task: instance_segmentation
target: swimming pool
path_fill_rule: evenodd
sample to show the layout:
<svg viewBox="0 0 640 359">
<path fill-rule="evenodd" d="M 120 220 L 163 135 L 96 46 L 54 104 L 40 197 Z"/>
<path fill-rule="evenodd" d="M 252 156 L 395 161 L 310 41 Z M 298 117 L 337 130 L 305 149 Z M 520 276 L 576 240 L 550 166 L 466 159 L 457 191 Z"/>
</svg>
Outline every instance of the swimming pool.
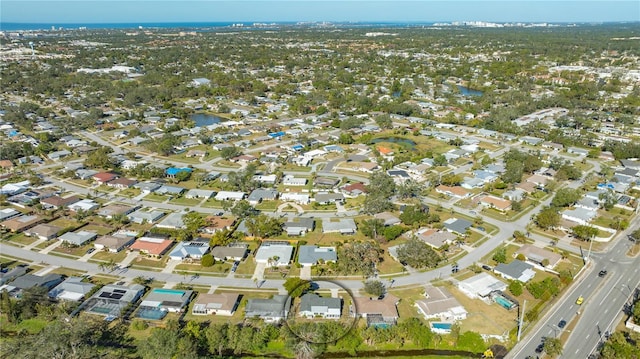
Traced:
<svg viewBox="0 0 640 359">
<path fill-rule="evenodd" d="M 449 332 L 451 330 L 452 324 L 453 323 L 436 322 L 432 322 L 431 325 L 432 329 L 439 331 L 445 331 Z"/>
<path fill-rule="evenodd" d="M 144 308 L 140 307 L 136 315 L 136 317 L 153 320 L 160 320 L 164 318 L 167 314 L 167 312 L 159 309 L 146 307 Z"/>
<path fill-rule="evenodd" d="M 494 299 L 494 301 L 504 308 L 509 310 L 513 308 L 515 305 L 514 303 L 505 298 L 501 296 L 495 296 Z"/>
</svg>

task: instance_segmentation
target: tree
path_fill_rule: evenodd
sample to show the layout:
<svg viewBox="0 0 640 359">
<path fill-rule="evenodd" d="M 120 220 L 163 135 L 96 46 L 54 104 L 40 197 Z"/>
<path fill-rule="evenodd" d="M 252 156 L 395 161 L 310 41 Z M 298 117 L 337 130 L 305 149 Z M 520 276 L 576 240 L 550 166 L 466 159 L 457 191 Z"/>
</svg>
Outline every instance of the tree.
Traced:
<svg viewBox="0 0 640 359">
<path fill-rule="evenodd" d="M 283 232 L 283 225 L 282 221 L 278 218 L 271 217 L 264 214 L 260 214 L 255 217 L 251 217 L 246 220 L 246 224 L 247 228 L 252 235 L 264 238 L 267 238 L 279 235 Z"/>
<path fill-rule="evenodd" d="M 411 198 L 416 197 L 422 192 L 422 187 L 419 183 L 412 179 L 410 179 L 397 186 L 396 191 L 398 196 L 403 199 Z"/>
<path fill-rule="evenodd" d="M 561 217 L 557 210 L 552 207 L 546 207 L 537 214 L 535 218 L 535 222 L 540 228 L 547 229 L 556 227 L 559 225 Z"/>
<path fill-rule="evenodd" d="M 572 205 L 578 201 L 581 197 L 581 193 L 578 189 L 568 188 L 562 188 L 557 191 L 555 196 L 551 202 L 551 205 L 555 207 L 566 207 Z"/>
<path fill-rule="evenodd" d="M 409 225 L 420 224 L 427 222 L 429 216 L 428 211 L 424 211 L 424 207 L 420 206 L 406 206 L 404 210 L 400 215 L 399 218 L 405 225 Z"/>
<path fill-rule="evenodd" d="M 384 115 L 379 115 L 374 118 L 374 120 L 378 126 L 382 129 L 390 129 L 394 126 L 393 125 L 391 118 L 388 114 L 382 114 Z"/>
<path fill-rule="evenodd" d="M 462 176 L 458 174 L 449 173 L 441 177 L 440 183 L 447 186 L 457 186 L 461 184 L 463 180 Z"/>
<path fill-rule="evenodd" d="M 239 218 L 244 218 L 251 217 L 256 215 L 260 212 L 254 208 L 248 201 L 244 200 L 240 200 L 235 202 L 231 208 L 231 213 L 235 216 Z"/>
<path fill-rule="evenodd" d="M 385 285 L 380 281 L 378 280 L 369 280 L 364 283 L 364 289 L 366 293 L 371 295 L 375 297 L 380 297 L 384 295 L 386 291 Z"/>
<path fill-rule="evenodd" d="M 391 241 L 397 238 L 401 235 L 406 231 L 404 227 L 393 225 L 394 226 L 389 226 L 384 229 L 383 234 L 386 241 Z"/>
<path fill-rule="evenodd" d="M 597 228 L 591 226 L 585 225 L 577 225 L 572 228 L 572 234 L 577 238 L 584 241 L 589 241 L 597 235 L 599 231 Z"/>
<path fill-rule="evenodd" d="M 115 163 L 109 155 L 114 150 L 110 147 L 103 146 L 90 153 L 87 158 L 84 162 L 85 166 L 90 168 L 103 169 L 110 169 L 116 167 Z"/>
<path fill-rule="evenodd" d="M 515 296 L 520 296 L 523 292 L 523 286 L 521 282 L 517 280 L 514 280 L 510 282 L 508 288 L 512 295 L 513 294 Z"/>
<path fill-rule="evenodd" d="M 562 343 L 560 339 L 552 337 L 547 337 L 544 342 L 544 352 L 549 355 L 553 357 L 557 356 L 562 354 Z"/>
<path fill-rule="evenodd" d="M 612 209 L 617 203 L 617 199 L 615 193 L 611 190 L 606 190 L 606 191 L 599 194 L 598 197 L 604 209 L 608 211 Z"/>
<path fill-rule="evenodd" d="M 351 144 L 355 142 L 351 134 L 344 132 L 343 132 L 339 135 L 338 142 L 338 143 L 343 144 Z"/>
<path fill-rule="evenodd" d="M 519 183 L 522 179 L 524 171 L 524 165 L 522 162 L 515 160 L 511 160 L 506 162 L 505 171 L 501 178 L 503 182 L 511 184 L 514 183 Z"/>
<path fill-rule="evenodd" d="M 206 254 L 201 257 L 201 265 L 204 267 L 210 267 L 214 265 L 215 264 L 215 260 L 213 256 L 209 253 Z"/>
<path fill-rule="evenodd" d="M 163 328 L 155 328 L 151 330 L 151 335 L 139 344 L 137 352 L 144 359 L 172 359 L 177 349 L 179 337 L 179 332 Z"/>
<path fill-rule="evenodd" d="M 412 238 L 403 245 L 400 246 L 397 251 L 397 257 L 399 261 L 417 269 L 436 267 L 442 259 L 440 255 L 430 246 L 424 242 L 415 238 Z"/>
<path fill-rule="evenodd" d="M 223 159 L 228 160 L 235 157 L 242 155 L 242 150 L 239 148 L 235 146 L 230 146 L 232 147 L 224 147 L 224 148 L 220 150 L 220 155 Z"/>
<path fill-rule="evenodd" d="M 381 249 L 377 243 L 372 241 L 365 241 L 361 242 L 354 242 L 346 243 L 338 248 L 338 256 L 341 260 L 336 263 L 336 270 L 338 273 L 347 275 L 360 274 L 364 276 L 369 276 L 373 274 L 376 266 L 381 261 Z"/>
<path fill-rule="evenodd" d="M 367 214 L 375 214 L 390 210 L 394 207 L 390 199 L 374 192 L 370 192 L 365 198 L 363 204 L 362 211 Z"/>
<path fill-rule="evenodd" d="M 434 166 L 446 166 L 448 162 L 446 158 L 443 154 L 433 156 Z"/>
<path fill-rule="evenodd" d="M 284 287 L 287 291 L 290 296 L 294 298 L 300 297 L 311 289 L 311 282 L 307 280 L 304 280 L 298 277 L 289 277 L 284 283 Z"/>
<path fill-rule="evenodd" d="M 504 247 L 502 247 L 497 249 L 492 258 L 492 259 L 498 263 L 506 263 L 507 258 L 506 253 L 506 248 Z"/>
<path fill-rule="evenodd" d="M 360 231 L 366 236 L 370 238 L 375 239 L 382 235 L 385 227 L 384 225 L 384 221 L 380 219 L 369 219 L 363 221 L 360 226 Z"/>
<path fill-rule="evenodd" d="M 194 236 L 199 230 L 201 228 L 205 225 L 205 220 L 203 215 L 198 212 L 192 211 L 187 213 L 182 216 L 182 220 L 186 229 L 190 236 Z"/>
<path fill-rule="evenodd" d="M 211 353 L 217 353 L 218 356 L 222 356 L 223 351 L 227 348 L 227 344 L 229 343 L 227 336 L 228 329 L 229 323 L 212 323 L 207 330 L 205 334 L 210 354 Z"/>
</svg>

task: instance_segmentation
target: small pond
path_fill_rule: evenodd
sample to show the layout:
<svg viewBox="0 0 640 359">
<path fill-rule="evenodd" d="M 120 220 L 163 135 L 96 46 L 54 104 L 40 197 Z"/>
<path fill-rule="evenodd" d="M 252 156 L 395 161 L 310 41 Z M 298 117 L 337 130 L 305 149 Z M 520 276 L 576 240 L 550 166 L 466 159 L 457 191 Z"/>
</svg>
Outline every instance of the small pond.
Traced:
<svg viewBox="0 0 640 359">
<path fill-rule="evenodd" d="M 402 137 L 380 137 L 374 139 L 369 143 L 374 144 L 382 142 L 387 142 L 401 144 L 406 146 L 415 147 L 416 143 L 413 141 L 409 139 Z"/>
<path fill-rule="evenodd" d="M 191 114 L 190 119 L 194 121 L 195 125 L 195 127 L 204 127 L 219 123 L 221 122 L 221 118 L 213 115 L 211 115 L 204 113 Z"/>
</svg>

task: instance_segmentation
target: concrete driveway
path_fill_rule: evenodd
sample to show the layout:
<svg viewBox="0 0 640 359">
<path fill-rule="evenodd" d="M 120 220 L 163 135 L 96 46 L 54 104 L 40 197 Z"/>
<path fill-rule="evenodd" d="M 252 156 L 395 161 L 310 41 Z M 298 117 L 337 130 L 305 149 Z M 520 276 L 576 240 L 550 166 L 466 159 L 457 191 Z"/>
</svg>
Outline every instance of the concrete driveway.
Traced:
<svg viewBox="0 0 640 359">
<path fill-rule="evenodd" d="M 252 279 L 263 280 L 264 278 L 264 272 L 266 268 L 266 263 L 257 263 L 256 267 L 253 274 Z"/>
</svg>

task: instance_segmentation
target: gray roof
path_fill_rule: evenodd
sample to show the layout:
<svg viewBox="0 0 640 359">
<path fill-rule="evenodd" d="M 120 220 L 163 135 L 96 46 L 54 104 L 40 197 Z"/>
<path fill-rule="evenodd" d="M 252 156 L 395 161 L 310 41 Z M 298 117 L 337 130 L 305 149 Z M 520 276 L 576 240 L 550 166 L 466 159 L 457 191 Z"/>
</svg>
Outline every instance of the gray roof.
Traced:
<svg viewBox="0 0 640 359">
<path fill-rule="evenodd" d="M 15 278 L 23 275 L 26 274 L 28 267 L 25 265 L 19 265 L 6 272 L 0 272 L 0 285 L 2 285 L 10 281 Z"/>
<path fill-rule="evenodd" d="M 233 244 L 228 246 L 218 246 L 211 249 L 211 253 L 215 259 L 222 260 L 229 258 L 244 258 L 246 255 L 248 246 L 245 244 Z"/>
<path fill-rule="evenodd" d="M 174 257 L 180 257 L 181 259 L 188 258 L 194 258 L 198 259 L 208 252 L 209 248 L 209 243 L 206 241 L 193 241 L 189 242 L 179 242 L 177 246 L 170 252 L 169 256 L 173 258 Z"/>
<path fill-rule="evenodd" d="M 56 298 L 60 297 L 65 298 L 66 294 L 69 293 L 77 295 L 79 297 L 83 296 L 89 293 L 95 286 L 95 284 L 86 282 L 81 282 L 83 278 L 79 277 L 69 277 L 64 281 L 53 289 L 49 291 L 49 297 Z"/>
<path fill-rule="evenodd" d="M 42 276 L 35 275 L 31 274 L 26 274 L 15 279 L 10 285 L 19 289 L 28 289 L 34 287 L 45 287 L 49 289 L 52 288 L 63 280 L 62 276 L 58 274 L 49 273 L 49 274 Z"/>
<path fill-rule="evenodd" d="M 22 213 L 12 208 L 4 208 L 0 210 L 0 221 L 3 221 L 19 215 Z"/>
<path fill-rule="evenodd" d="M 323 232 L 326 233 L 334 232 L 347 233 L 354 233 L 357 229 L 356 223 L 355 223 L 354 219 L 350 218 L 345 218 L 341 219 L 337 222 L 333 222 L 328 218 L 323 218 Z"/>
<path fill-rule="evenodd" d="M 278 256 L 278 265 L 284 265 L 288 264 L 291 259 L 293 252 L 293 246 L 286 244 L 282 243 L 264 242 L 260 247 L 257 252 L 255 256 L 255 261 L 268 261 L 269 259 Z"/>
<path fill-rule="evenodd" d="M 61 241 L 70 243 L 76 245 L 80 246 L 91 240 L 95 239 L 97 237 L 97 233 L 89 231 L 81 231 L 77 232 L 68 232 L 59 237 Z"/>
<path fill-rule="evenodd" d="M 342 303 L 340 298 L 325 297 L 321 297 L 314 293 L 307 293 L 301 297 L 300 308 L 299 310 L 302 312 L 304 311 L 317 312 L 320 308 L 324 307 L 328 310 L 329 309 L 341 309 Z"/>
<path fill-rule="evenodd" d="M 314 265 L 321 259 L 325 261 L 337 261 L 337 253 L 335 247 L 319 247 L 315 245 L 303 245 L 299 247 L 298 263 L 303 264 L 309 264 Z"/>
<path fill-rule="evenodd" d="M 133 185 L 133 187 L 139 189 L 143 191 L 152 192 L 162 187 L 162 185 L 158 183 L 154 182 L 139 182 Z"/>
<path fill-rule="evenodd" d="M 461 219 L 450 218 L 450 219 L 446 221 L 443 223 L 444 227 L 451 231 L 462 234 L 464 234 L 468 228 L 472 226 L 471 222 L 467 220 Z"/>
<path fill-rule="evenodd" d="M 511 262 L 507 264 L 499 263 L 494 269 L 495 272 L 504 274 L 509 277 L 517 279 L 524 275 L 527 270 L 533 270 L 533 266 L 525 262 L 516 259 Z"/>
<path fill-rule="evenodd" d="M 344 195 L 341 193 L 317 193 L 315 197 L 316 202 L 321 203 L 333 202 L 338 201 L 344 201 L 345 199 Z"/>
<path fill-rule="evenodd" d="M 277 190 L 269 189 L 256 189 L 252 191 L 248 197 L 248 201 L 251 202 L 259 202 L 263 200 L 274 200 L 276 199 L 278 195 L 278 191 Z"/>
<path fill-rule="evenodd" d="M 165 213 L 157 210 L 147 211 L 140 209 L 128 215 L 129 220 L 136 223 L 141 223 L 145 220 L 150 223 L 152 223 L 163 217 Z"/>
<path fill-rule="evenodd" d="M 267 299 L 253 298 L 248 300 L 245 309 L 245 317 L 252 317 L 256 316 L 261 317 L 280 317 L 285 318 L 292 301 L 288 295 L 274 295 L 272 299 Z"/>
<path fill-rule="evenodd" d="M 179 194 L 185 191 L 185 188 L 180 187 L 176 186 L 164 185 L 163 186 L 157 189 L 155 193 L 162 194 Z"/>
<path fill-rule="evenodd" d="M 165 228 L 182 228 L 184 227 L 184 223 L 182 217 L 183 217 L 183 213 L 171 213 L 165 217 L 161 222 L 157 224 L 158 227 Z"/>
<path fill-rule="evenodd" d="M 289 221 L 284 223 L 284 228 L 287 233 L 291 235 L 299 235 L 303 232 L 309 232 L 314 230 L 315 226 L 315 220 L 310 218 L 299 218 L 298 221 Z"/>
</svg>

